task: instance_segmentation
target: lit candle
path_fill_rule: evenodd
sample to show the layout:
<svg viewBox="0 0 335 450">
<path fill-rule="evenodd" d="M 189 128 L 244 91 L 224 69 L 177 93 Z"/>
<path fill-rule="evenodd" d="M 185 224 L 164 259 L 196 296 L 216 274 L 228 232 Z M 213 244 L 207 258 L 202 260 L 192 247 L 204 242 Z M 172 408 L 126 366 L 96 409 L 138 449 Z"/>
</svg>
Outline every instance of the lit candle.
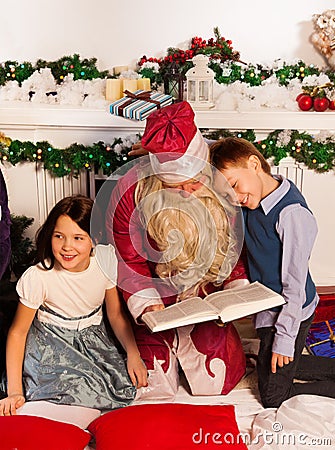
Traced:
<svg viewBox="0 0 335 450">
<path fill-rule="evenodd" d="M 105 96 L 106 100 L 111 101 L 115 101 L 119 99 L 123 96 L 122 90 L 123 88 L 123 84 L 121 79 L 106 79 L 106 91 Z"/>
<path fill-rule="evenodd" d="M 113 72 L 115 76 L 120 75 L 122 72 L 127 71 L 128 71 L 128 66 L 116 66 L 113 68 Z"/>
<path fill-rule="evenodd" d="M 137 81 L 137 88 L 142 90 L 149 91 L 150 91 L 151 88 L 150 83 L 150 78 L 139 78 Z"/>
<path fill-rule="evenodd" d="M 123 79 L 123 93 L 126 89 L 127 90 L 131 92 L 135 92 L 138 88 L 137 87 L 137 79 Z M 125 93 L 124 96 L 126 95 Z"/>
</svg>

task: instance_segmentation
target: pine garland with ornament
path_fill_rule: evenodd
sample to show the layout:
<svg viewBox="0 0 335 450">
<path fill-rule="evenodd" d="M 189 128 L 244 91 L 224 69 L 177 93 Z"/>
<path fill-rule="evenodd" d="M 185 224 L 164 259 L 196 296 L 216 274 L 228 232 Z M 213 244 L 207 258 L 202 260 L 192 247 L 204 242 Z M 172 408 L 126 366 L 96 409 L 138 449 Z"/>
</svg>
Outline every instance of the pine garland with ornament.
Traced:
<svg viewBox="0 0 335 450">
<path fill-rule="evenodd" d="M 21 85 L 23 81 L 29 78 L 34 72 L 44 68 L 50 68 L 54 78 L 58 84 L 62 82 L 66 76 L 73 73 L 74 80 L 82 79 L 85 80 L 92 80 L 96 78 L 106 78 L 110 72 L 106 71 L 99 71 L 96 66 L 97 58 L 83 59 L 82 61 L 77 53 L 72 56 L 65 56 L 55 61 L 47 61 L 39 59 L 34 66 L 31 62 L 6 61 L 0 65 L 0 85 L 3 86 L 9 81 L 16 80 Z"/>
<path fill-rule="evenodd" d="M 43 164 L 44 169 L 48 170 L 51 174 L 57 177 L 62 177 L 68 175 L 78 177 L 80 171 L 85 170 L 89 171 L 101 169 L 105 175 L 110 176 L 116 169 L 135 158 L 128 156 L 128 153 L 134 143 L 140 139 L 139 135 L 131 136 L 127 138 L 114 138 L 113 142 L 107 143 L 100 141 L 89 146 L 75 143 L 66 148 L 62 149 L 56 148 L 46 141 L 34 143 L 27 141 L 12 140 L 0 132 L 0 162 L 8 162 L 13 165 L 26 162 L 34 162 Z"/>
<path fill-rule="evenodd" d="M 160 58 L 143 56 L 139 59 L 135 72 L 144 77 L 150 78 L 153 87 L 162 85 L 164 76 L 171 66 L 183 74 L 192 66 L 191 58 L 198 54 L 206 54 L 210 60 L 209 66 L 215 73 L 215 78 L 218 83 L 227 85 L 239 81 L 252 86 L 260 86 L 262 82 L 275 75 L 280 85 L 285 87 L 292 80 L 297 79 L 301 81 L 307 76 L 325 74 L 331 82 L 335 83 L 335 73 L 331 70 L 322 70 L 313 65 L 308 65 L 300 59 L 292 65 L 280 60 L 275 61 L 273 67 L 267 67 L 260 64 L 249 64 L 240 60 L 240 53 L 233 49 L 232 41 L 221 36 L 219 28 L 214 27 L 214 36 L 207 40 L 197 36 L 192 38 L 187 49 L 172 47 L 168 48 L 165 56 Z M 103 79 L 110 77 L 109 70 L 99 71 L 96 66 L 97 58 L 87 58 L 81 59 L 77 53 L 71 56 L 65 56 L 55 61 L 47 61 L 40 59 L 34 64 L 30 62 L 7 61 L 0 64 L 0 86 L 4 86 L 7 82 L 15 80 L 20 84 L 35 72 L 48 67 L 57 83 L 61 84 L 67 76 L 72 74 L 74 80 L 93 80 L 98 78 Z"/>
<path fill-rule="evenodd" d="M 166 56 L 161 58 L 142 56 L 137 64 L 137 71 L 141 76 L 150 78 L 152 83 L 157 85 L 161 84 L 165 74 L 171 66 L 182 74 L 185 74 L 188 69 L 192 67 L 191 58 L 198 54 L 204 54 L 210 58 L 209 66 L 215 73 L 215 79 L 220 84 L 231 84 L 237 81 L 244 82 L 251 86 L 259 86 L 267 79 L 275 75 L 280 86 L 287 86 L 290 81 L 294 79 L 303 80 L 306 76 L 323 74 L 327 75 L 331 82 L 335 82 L 335 75 L 334 71 L 330 70 L 323 71 L 312 64 L 308 65 L 301 60 L 293 64 L 289 64 L 283 61 L 279 61 L 275 62 L 274 67 L 266 67 L 259 64 L 248 64 L 240 60 L 240 52 L 233 50 L 232 41 L 221 36 L 219 29 L 215 26 L 214 31 L 214 37 L 207 40 L 200 37 L 193 37 L 190 42 L 189 48 L 184 50 L 179 48 L 168 47 Z"/>
<path fill-rule="evenodd" d="M 0 161 L 15 164 L 29 162 L 41 163 L 52 175 L 59 177 L 70 175 L 77 177 L 80 171 L 102 170 L 105 175 L 109 176 L 117 169 L 135 158 L 127 156 L 129 151 L 134 143 L 142 137 L 138 134 L 125 138 L 115 138 L 111 144 L 100 141 L 89 146 L 75 143 L 64 149 L 55 148 L 49 142 L 45 141 L 34 143 L 27 141 L 12 140 L 0 132 Z M 300 132 L 296 130 L 276 130 L 272 132 L 263 140 L 256 140 L 256 136 L 253 130 L 234 132 L 227 130 L 216 130 L 202 129 L 203 135 L 209 139 L 217 139 L 229 136 L 241 137 L 253 143 L 266 159 L 272 160 L 275 165 L 279 164 L 280 160 L 288 156 L 292 157 L 298 162 L 319 173 L 328 172 L 335 169 L 335 135 L 324 134 L 312 135 L 306 132 Z"/>
<path fill-rule="evenodd" d="M 161 58 L 142 56 L 137 64 L 137 70 L 140 75 L 144 77 L 150 78 L 152 84 L 156 86 L 162 84 L 164 77 L 169 71 L 174 70 L 184 75 L 193 66 L 191 59 L 198 54 L 204 54 L 210 58 L 210 67 L 216 68 L 218 62 L 233 61 L 240 61 L 240 56 L 239 52 L 233 50 L 231 40 L 227 40 L 221 36 L 218 27 L 214 27 L 214 37 L 207 40 L 197 36 L 192 38 L 188 49 L 182 49 L 174 47 L 168 47 L 166 56 Z"/>
<path fill-rule="evenodd" d="M 306 132 L 300 132 L 296 130 L 276 130 L 268 134 L 267 138 L 257 141 L 254 131 L 238 132 L 232 133 L 226 130 L 216 130 L 212 131 L 203 132 L 204 135 L 210 139 L 218 139 L 229 136 L 235 136 L 246 139 L 253 143 L 258 150 L 263 154 L 266 159 L 272 160 L 274 165 L 278 165 L 281 160 L 288 156 L 292 157 L 296 162 L 304 164 L 308 168 L 320 173 L 328 172 L 335 169 L 335 134 L 328 134 L 323 132 L 315 135 L 310 134 Z"/>
<path fill-rule="evenodd" d="M 209 66 L 215 73 L 215 79 L 219 84 L 231 85 L 237 81 L 251 87 L 263 86 L 265 81 L 275 78 L 280 86 L 287 87 L 295 80 L 305 94 L 313 100 L 314 107 L 323 99 L 327 97 L 329 101 L 329 108 L 333 109 L 335 98 L 335 72 L 331 70 L 322 70 L 312 65 L 306 65 L 301 59 L 292 65 L 279 60 L 274 62 L 273 67 L 267 67 L 260 64 L 248 64 L 240 60 L 240 52 L 233 50 L 232 41 L 221 36 L 217 26 L 214 30 L 214 37 L 207 40 L 197 36 L 192 38 L 188 49 L 169 47 L 166 56 L 159 58 L 143 56 L 138 62 L 135 75 L 151 78 L 152 89 L 162 85 L 165 73 L 172 67 L 183 74 L 191 67 L 190 59 L 197 54 L 206 54 L 210 60 Z M 26 141 L 12 140 L 0 133 L 0 160 L 15 164 L 29 161 L 43 164 L 44 168 L 54 175 L 61 177 L 67 175 L 77 176 L 81 170 L 102 170 L 107 176 L 131 159 L 128 155 L 132 142 L 126 139 L 116 138 L 111 144 L 100 142 L 87 146 L 74 143 L 66 149 L 58 149 L 45 141 L 37 143 Z M 233 134 L 227 130 L 203 130 L 204 134 L 213 139 L 226 135 L 235 135 L 243 137 L 253 142 L 266 158 L 271 158 L 276 165 L 283 158 L 289 155 L 297 161 L 318 172 L 326 172 L 334 169 L 335 136 L 323 134 L 312 135 L 294 130 L 277 130 L 269 134 L 267 138 L 257 142 L 253 130 Z M 0 87 L 14 80 L 20 85 L 37 71 L 49 68 L 58 85 L 64 86 L 67 77 L 71 77 L 75 80 L 85 80 L 104 79 L 110 76 L 108 71 L 99 71 L 96 66 L 96 58 L 82 59 L 76 54 L 72 56 L 65 56 L 56 61 L 49 62 L 39 59 L 35 65 L 29 62 L 6 61 L 0 65 Z M 325 85 L 318 79 L 316 85 L 308 86 L 300 84 L 307 78 L 315 81 L 318 77 L 327 79 Z M 300 108 L 310 108 L 311 101 L 305 98 L 298 103 Z M 254 102 L 253 94 L 250 94 L 250 102 Z"/>
</svg>

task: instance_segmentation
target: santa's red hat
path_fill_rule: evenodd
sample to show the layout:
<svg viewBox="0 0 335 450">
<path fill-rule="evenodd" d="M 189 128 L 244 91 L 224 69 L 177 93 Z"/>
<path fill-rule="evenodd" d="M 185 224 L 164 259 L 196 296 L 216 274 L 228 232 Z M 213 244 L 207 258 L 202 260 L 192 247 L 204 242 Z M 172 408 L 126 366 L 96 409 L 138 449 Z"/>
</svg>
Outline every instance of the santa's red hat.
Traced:
<svg viewBox="0 0 335 450">
<path fill-rule="evenodd" d="M 192 178 L 201 172 L 208 161 L 209 149 L 194 121 L 194 111 L 186 100 L 163 108 L 154 112 L 148 116 L 145 131 L 141 141 L 142 147 L 148 150 L 153 171 L 163 182 L 170 184 L 176 184 Z"/>
</svg>

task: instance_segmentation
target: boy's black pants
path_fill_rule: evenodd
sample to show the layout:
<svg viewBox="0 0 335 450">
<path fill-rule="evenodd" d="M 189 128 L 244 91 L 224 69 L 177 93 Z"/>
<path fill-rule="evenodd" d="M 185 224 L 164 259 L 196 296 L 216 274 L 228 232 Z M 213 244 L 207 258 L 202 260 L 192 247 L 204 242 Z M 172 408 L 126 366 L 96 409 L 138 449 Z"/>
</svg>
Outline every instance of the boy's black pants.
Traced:
<svg viewBox="0 0 335 450">
<path fill-rule="evenodd" d="M 302 355 L 301 353 L 305 345 L 307 335 L 314 316 L 314 314 L 301 323 L 295 344 L 295 349 L 294 360 L 281 368 L 277 366 L 277 370 L 274 375 L 271 371 L 272 345 L 275 333 L 275 327 L 269 327 L 259 328 L 257 332 L 260 339 L 260 346 L 257 363 L 258 381 L 258 385 L 262 402 L 264 407 L 279 407 L 284 400 L 299 394 L 311 394 L 335 398 L 335 359 L 325 357 L 309 355 Z M 295 379 L 307 381 L 306 383 L 294 382 Z"/>
</svg>

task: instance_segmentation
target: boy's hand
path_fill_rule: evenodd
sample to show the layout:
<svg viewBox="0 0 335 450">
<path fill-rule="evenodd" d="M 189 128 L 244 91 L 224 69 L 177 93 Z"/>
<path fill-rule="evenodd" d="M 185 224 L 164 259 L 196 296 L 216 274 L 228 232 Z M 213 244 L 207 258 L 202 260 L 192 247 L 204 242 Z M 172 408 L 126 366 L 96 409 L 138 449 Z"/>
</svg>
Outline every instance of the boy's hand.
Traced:
<svg viewBox="0 0 335 450">
<path fill-rule="evenodd" d="M 23 395 L 19 394 L 14 394 L 5 398 L 0 401 L 0 416 L 5 416 L 16 415 L 16 410 L 20 407 L 25 403 L 25 399 Z"/>
<path fill-rule="evenodd" d="M 272 373 L 276 373 L 276 369 L 278 364 L 278 367 L 283 367 L 283 366 L 288 364 L 294 360 L 294 358 L 279 354 L 275 353 L 272 353 L 271 368 Z"/>
</svg>

